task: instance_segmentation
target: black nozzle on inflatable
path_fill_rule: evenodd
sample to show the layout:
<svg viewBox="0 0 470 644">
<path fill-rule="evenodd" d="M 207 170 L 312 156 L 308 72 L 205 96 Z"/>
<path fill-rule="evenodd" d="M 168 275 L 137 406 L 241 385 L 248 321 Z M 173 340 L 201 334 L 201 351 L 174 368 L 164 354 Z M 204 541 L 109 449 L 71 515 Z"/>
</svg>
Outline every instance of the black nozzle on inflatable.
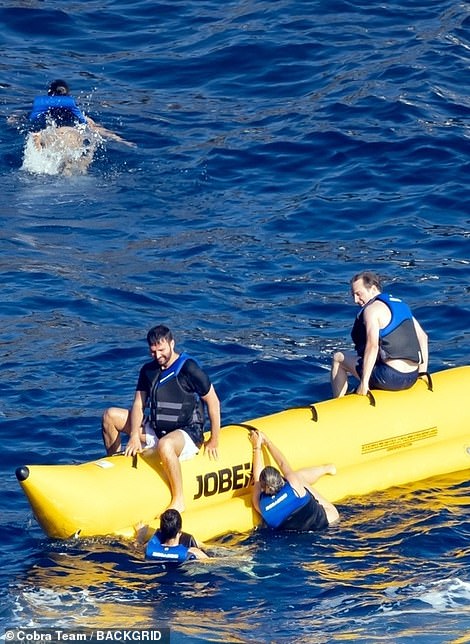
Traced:
<svg viewBox="0 0 470 644">
<path fill-rule="evenodd" d="M 23 467 L 18 467 L 15 472 L 18 481 L 22 481 L 26 480 L 29 476 L 30 472 L 27 466 L 21 466 Z"/>
</svg>

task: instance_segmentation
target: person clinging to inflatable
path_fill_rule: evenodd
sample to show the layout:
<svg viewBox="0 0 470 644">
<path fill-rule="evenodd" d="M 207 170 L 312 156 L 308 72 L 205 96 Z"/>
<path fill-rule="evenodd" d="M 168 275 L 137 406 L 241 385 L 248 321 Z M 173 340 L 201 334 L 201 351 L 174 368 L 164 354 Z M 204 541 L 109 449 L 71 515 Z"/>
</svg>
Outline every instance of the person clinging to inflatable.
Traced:
<svg viewBox="0 0 470 644">
<path fill-rule="evenodd" d="M 179 564 L 189 560 L 200 559 L 209 559 L 208 555 L 203 551 L 194 537 L 190 534 L 182 531 L 182 518 L 180 513 L 174 509 L 168 509 L 160 516 L 160 528 L 154 534 L 148 542 L 146 546 L 145 553 L 146 558 L 150 559 L 157 562 Z"/>
<path fill-rule="evenodd" d="M 339 519 L 339 513 L 335 506 L 323 497 L 311 486 L 321 477 L 326 474 L 335 475 L 337 470 L 333 464 L 315 466 L 294 471 L 283 454 L 262 432 L 252 431 L 249 437 L 253 447 L 253 478 L 252 501 L 254 507 L 268 527 L 277 530 L 302 531 L 317 531 L 324 530 Z M 264 467 L 263 448 L 270 453 L 280 470 L 270 465 Z"/>
<path fill-rule="evenodd" d="M 334 353 L 331 368 L 331 385 L 334 398 L 346 395 L 348 384 L 348 373 L 360 380 L 355 392 L 360 395 L 367 395 L 370 389 L 378 389 L 394 391 L 405 390 L 411 387 L 422 373 L 426 373 L 428 368 L 428 336 L 413 315 L 409 307 L 399 298 L 390 294 L 383 294 L 379 276 L 371 271 L 364 271 L 355 275 L 351 280 L 351 293 L 355 302 L 361 308 L 355 320 L 351 335 L 356 351 L 338 351 Z"/>
</svg>

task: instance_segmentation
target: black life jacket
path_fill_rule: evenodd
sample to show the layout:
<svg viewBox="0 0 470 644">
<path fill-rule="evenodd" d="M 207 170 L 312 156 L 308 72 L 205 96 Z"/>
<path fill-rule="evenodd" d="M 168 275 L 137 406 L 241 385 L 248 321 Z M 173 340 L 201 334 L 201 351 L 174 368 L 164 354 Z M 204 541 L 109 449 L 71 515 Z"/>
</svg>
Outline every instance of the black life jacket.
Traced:
<svg viewBox="0 0 470 644">
<path fill-rule="evenodd" d="M 150 393 L 150 419 L 158 439 L 170 432 L 191 425 L 198 424 L 202 426 L 204 415 L 202 402 L 196 393 L 184 390 L 179 381 L 178 376 L 184 364 L 191 357 L 183 352 L 168 369 L 160 370 L 157 377 L 152 385 Z"/>
<path fill-rule="evenodd" d="M 411 311 L 407 304 L 400 299 L 387 294 L 380 294 L 371 300 L 361 309 L 356 318 L 352 329 L 351 336 L 359 356 L 363 358 L 366 344 L 366 329 L 363 319 L 363 315 L 365 308 L 376 300 L 383 302 L 390 309 L 391 319 L 388 325 L 379 331 L 379 337 L 380 355 L 383 360 L 392 359 L 404 359 L 420 363 L 422 359 L 419 342 L 415 329 Z"/>
</svg>

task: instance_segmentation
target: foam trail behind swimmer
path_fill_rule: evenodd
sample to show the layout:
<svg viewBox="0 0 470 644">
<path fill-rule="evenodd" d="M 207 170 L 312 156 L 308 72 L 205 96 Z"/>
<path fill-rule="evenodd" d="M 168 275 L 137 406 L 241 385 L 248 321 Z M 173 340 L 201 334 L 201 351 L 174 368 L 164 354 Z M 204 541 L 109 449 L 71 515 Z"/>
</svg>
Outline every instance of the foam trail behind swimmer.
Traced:
<svg viewBox="0 0 470 644">
<path fill-rule="evenodd" d="M 94 136 L 88 136 L 83 128 L 73 127 L 64 127 L 58 128 L 50 126 L 37 133 L 29 133 L 25 144 L 22 169 L 33 174 L 50 175 L 66 174 L 64 175 L 85 174 L 92 161 L 97 143 Z"/>
</svg>

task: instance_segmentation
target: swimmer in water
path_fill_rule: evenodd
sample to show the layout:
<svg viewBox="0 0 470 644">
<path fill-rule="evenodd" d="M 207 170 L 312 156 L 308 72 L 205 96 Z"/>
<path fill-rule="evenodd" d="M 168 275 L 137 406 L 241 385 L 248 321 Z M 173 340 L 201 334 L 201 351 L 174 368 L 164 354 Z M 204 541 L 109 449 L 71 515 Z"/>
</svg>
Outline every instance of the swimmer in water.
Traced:
<svg viewBox="0 0 470 644">
<path fill-rule="evenodd" d="M 37 151 L 59 156 L 63 159 L 60 170 L 63 174 L 71 174 L 75 171 L 82 174 L 86 172 L 93 159 L 93 152 L 102 139 L 110 139 L 134 148 L 135 144 L 127 141 L 115 133 L 98 124 L 90 116 L 85 116 L 76 103 L 75 99 L 71 96 L 68 84 L 63 79 L 57 79 L 50 83 L 47 94 L 35 97 L 32 109 L 28 117 L 32 143 Z M 8 118 L 8 122 L 13 125 L 18 122 L 18 117 L 14 115 Z"/>
</svg>

